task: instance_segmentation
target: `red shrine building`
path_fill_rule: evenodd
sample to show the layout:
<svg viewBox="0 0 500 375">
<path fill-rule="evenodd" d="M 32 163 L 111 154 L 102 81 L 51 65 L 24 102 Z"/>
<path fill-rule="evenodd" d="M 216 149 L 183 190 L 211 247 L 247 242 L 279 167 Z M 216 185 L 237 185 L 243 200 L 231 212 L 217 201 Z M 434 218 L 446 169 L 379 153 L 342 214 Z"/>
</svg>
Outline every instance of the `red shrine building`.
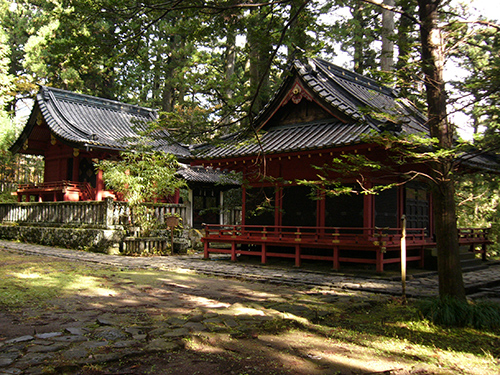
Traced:
<svg viewBox="0 0 500 375">
<path fill-rule="evenodd" d="M 254 131 L 227 137 L 225 146 L 200 147 L 198 157 L 193 163 L 216 168 L 226 168 L 241 172 L 246 183 L 243 187 L 243 217 L 241 226 L 227 226 L 207 225 L 205 239 L 205 258 L 212 253 L 229 253 L 234 261 L 239 254 L 260 256 L 263 263 L 270 257 L 293 258 L 297 267 L 306 259 L 329 261 L 337 270 L 342 262 L 375 264 L 378 271 L 383 271 L 384 265 L 400 262 L 400 245 L 402 234 L 402 216 L 406 217 L 408 260 L 424 264 L 424 250 L 435 247 L 431 192 L 425 183 L 416 179 L 409 181 L 405 174 L 418 172 L 429 173 L 428 167 L 419 163 L 404 164 L 394 163 L 392 149 L 370 140 L 370 135 L 427 135 L 426 118 L 409 101 L 398 97 L 395 91 L 372 80 L 319 59 L 310 59 L 306 62 L 294 61 L 279 90 L 254 121 Z M 367 169 L 350 173 L 347 156 L 376 162 L 391 168 Z M 328 186 L 331 180 L 353 189 L 350 194 L 332 194 Z M 462 243 L 485 241 L 484 236 L 462 235 Z M 390 185 L 394 186 L 375 194 L 368 193 L 373 187 Z M 311 189 L 315 182 L 320 189 Z M 230 248 L 219 244 L 226 243 Z"/>
<path fill-rule="evenodd" d="M 28 121 L 22 132 L 10 149 L 14 153 L 41 155 L 45 159 L 44 183 L 35 186 L 27 185 L 18 187 L 17 195 L 19 201 L 29 201 L 33 196 L 38 201 L 66 201 L 101 200 L 107 196 L 113 196 L 112 192 L 106 191 L 101 171 L 96 171 L 93 160 L 111 159 L 116 158 L 119 152 L 127 149 L 140 139 L 139 133 L 146 130 L 149 123 L 155 120 L 157 116 L 156 112 L 150 109 L 47 87 L 41 87 L 35 99 L 35 103 Z M 181 160 L 189 155 L 187 148 L 169 141 L 168 134 L 157 134 L 147 141 L 156 149 L 174 154 Z"/>
<path fill-rule="evenodd" d="M 107 197 L 120 200 L 113 191 L 107 190 L 101 169 L 96 171 L 95 161 L 118 159 L 120 151 L 129 150 L 139 143 L 145 143 L 153 149 L 175 155 L 182 166 L 177 174 L 189 184 L 188 199 L 190 215 L 188 222 L 190 226 L 201 227 L 202 223 L 219 223 L 225 221 L 210 208 L 221 206 L 224 191 L 234 187 L 234 182 L 224 177 L 223 173 L 214 169 L 188 166 L 191 155 L 189 148 L 172 141 L 168 133 L 164 131 L 158 131 L 147 137 L 143 135 L 149 124 L 157 119 L 158 115 L 156 111 L 151 109 L 48 87 L 42 87 L 36 96 L 33 109 L 25 127 L 14 144 L 9 148 L 13 152 L 43 156 L 45 162 L 44 175 L 44 182 L 36 185 L 20 185 L 16 193 L 19 202 L 84 201 L 93 200 L 100 201 Z M 182 203 L 182 198 L 178 194 L 164 199 L 167 203 Z"/>
<path fill-rule="evenodd" d="M 416 178 L 408 181 L 408 174 L 429 173 L 427 165 L 410 162 L 406 164 L 396 163 L 391 146 L 372 141 L 374 135 L 429 135 L 425 117 L 407 99 L 398 97 L 397 92 L 372 80 L 319 59 L 292 62 L 279 90 L 255 119 L 252 128 L 226 137 L 224 145 L 188 147 L 172 141 L 167 132 L 159 131 L 146 140 L 154 149 L 173 154 L 184 166 L 178 173 L 190 185 L 191 226 L 200 227 L 205 223 L 204 254 L 207 259 L 213 253 L 228 253 L 234 261 L 240 255 L 258 256 L 264 264 L 271 257 L 291 258 L 298 267 L 303 260 L 329 261 L 336 270 L 343 263 L 372 264 L 382 273 L 385 265 L 400 262 L 400 244 L 403 233 L 402 218 L 405 216 L 407 260 L 423 265 L 425 250 L 435 248 L 431 193 L 426 182 Z M 119 158 L 119 152 L 145 139 L 142 133 L 158 116 L 155 110 L 47 87 L 41 87 L 29 120 L 19 137 L 11 147 L 10 151 L 44 156 L 45 162 L 44 184 L 20 186 L 17 192 L 18 201 L 69 201 L 118 199 L 112 191 L 106 190 L 101 171 L 95 171 L 94 160 Z M 235 185 L 234 181 L 225 187 L 220 184 L 223 170 L 237 171 L 242 175 L 242 217 L 239 225 L 221 225 L 226 221 L 214 212 L 222 205 L 223 191 Z M 480 244 L 484 255 L 487 242 L 485 230 L 460 230 L 460 243 L 473 248 Z M 467 160 L 467 168 L 487 168 L 492 165 L 486 158 L 478 156 Z M 352 168 L 356 160 L 372 161 L 384 168 Z M 350 194 L 333 194 L 332 186 L 349 190 Z M 372 190 L 381 186 L 391 186 L 372 195 Z M 169 198 L 171 203 L 180 203 L 179 195 Z"/>
</svg>

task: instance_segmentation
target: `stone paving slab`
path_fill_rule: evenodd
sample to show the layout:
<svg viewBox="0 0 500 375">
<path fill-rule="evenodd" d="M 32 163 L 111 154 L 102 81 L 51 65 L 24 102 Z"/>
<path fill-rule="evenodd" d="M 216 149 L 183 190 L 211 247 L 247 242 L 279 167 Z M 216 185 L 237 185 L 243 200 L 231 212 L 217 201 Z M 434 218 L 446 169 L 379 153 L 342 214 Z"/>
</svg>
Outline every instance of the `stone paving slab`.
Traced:
<svg viewBox="0 0 500 375">
<path fill-rule="evenodd" d="M 299 269 L 287 269 L 258 266 L 234 262 L 216 261 L 222 257 L 217 257 L 206 260 L 202 259 L 202 254 L 190 256 L 134 257 L 95 253 L 0 240 L 0 248 L 11 251 L 43 256 L 50 256 L 123 268 L 142 269 L 153 269 L 175 271 L 189 271 L 201 274 L 223 277 L 230 277 L 245 280 L 272 283 L 350 289 L 354 290 L 397 295 L 401 295 L 401 281 L 379 277 L 367 277 L 347 275 L 336 272 L 324 272 Z M 482 288 L 500 284 L 500 262 L 490 264 L 486 267 L 463 273 L 464 283 L 469 294 L 477 292 Z M 406 283 L 406 294 L 410 297 L 435 296 L 438 294 L 438 283 L 437 272 L 428 272 L 420 277 L 411 277 Z"/>
<path fill-rule="evenodd" d="M 292 316 L 305 321 L 317 318 L 318 312 L 308 306 L 295 305 L 277 296 L 265 306 L 236 302 L 220 310 L 194 311 L 185 319 L 174 316 L 167 319 L 160 325 L 124 325 L 112 315 L 105 314 L 77 323 L 73 322 L 66 326 L 62 323 L 60 331 L 21 336 L 0 342 L 0 375 L 15 374 L 44 374 L 50 364 L 54 370 L 70 365 L 82 366 L 109 362 L 149 353 L 176 351 L 182 348 L 182 340 L 194 334 L 210 335 L 215 332 L 226 332 L 244 337 L 252 337 L 253 329 L 268 321 Z M 221 261 L 202 260 L 201 255 L 140 258 L 109 255 L 5 241 L 0 241 L 0 249 L 40 256 L 52 256 L 76 261 L 89 262 L 126 269 L 151 269 L 189 272 L 277 284 L 316 286 L 335 290 L 342 289 L 398 295 L 402 292 L 400 282 L 386 278 L 373 278 L 297 269 L 281 269 Z M 470 289 L 500 281 L 500 263 L 464 274 L 466 286 Z M 424 277 L 409 279 L 407 285 L 408 295 L 414 296 L 437 295 L 437 277 L 435 273 L 428 273 Z M 339 299 L 338 294 L 319 294 L 324 302 L 333 303 Z"/>
</svg>

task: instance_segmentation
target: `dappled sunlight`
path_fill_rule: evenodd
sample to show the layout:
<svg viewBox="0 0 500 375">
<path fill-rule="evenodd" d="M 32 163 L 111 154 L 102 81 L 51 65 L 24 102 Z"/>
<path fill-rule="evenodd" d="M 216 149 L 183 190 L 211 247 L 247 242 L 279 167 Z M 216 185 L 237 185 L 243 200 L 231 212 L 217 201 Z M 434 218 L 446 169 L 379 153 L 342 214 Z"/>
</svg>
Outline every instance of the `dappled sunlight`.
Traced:
<svg viewBox="0 0 500 375">
<path fill-rule="evenodd" d="M 171 357 L 182 363 L 191 362 L 198 366 L 228 365 L 226 373 L 265 373 L 306 375 L 391 372 L 399 375 L 411 370 L 417 373 L 440 373 L 441 369 L 471 375 L 493 375 L 487 371 L 497 366 L 497 351 L 484 343 L 496 344 L 500 338 L 498 334 L 464 329 L 455 331 L 442 329 L 420 319 L 416 311 L 396 298 L 359 291 L 248 282 L 192 274 L 146 270 L 121 270 L 114 268 L 80 267 L 63 263 L 49 264 L 40 262 L 38 267 L 19 267 L 1 271 L 5 287 L 0 292 L 11 292 L 12 312 L 24 305 L 23 320 L 27 334 L 41 330 L 57 330 L 68 325 L 93 330 L 132 331 L 139 329 L 148 335 L 148 339 L 136 343 L 145 347 L 154 342 L 179 343 L 179 350 L 154 358 L 172 366 Z M 41 303 L 31 304 L 34 298 L 22 300 L 13 293 L 30 291 Z M 130 365 L 139 359 L 126 360 Z M 467 336 L 466 340 L 460 339 L 459 334 Z M 47 326 L 47 322 L 53 322 L 52 329 Z M 461 345 L 469 339 L 471 344 Z"/>
<path fill-rule="evenodd" d="M 187 294 L 183 296 L 185 296 L 186 300 L 192 302 L 196 305 L 207 308 L 212 308 L 216 309 L 223 308 L 227 308 L 231 305 L 230 304 L 207 298 L 198 296 L 188 295 Z"/>
<path fill-rule="evenodd" d="M 268 291 L 252 289 L 246 287 L 242 285 L 238 285 L 237 287 L 229 287 L 227 290 L 237 296 L 249 296 L 251 295 L 254 300 L 259 301 L 280 300 L 284 300 L 281 294 L 272 293 Z"/>
<path fill-rule="evenodd" d="M 239 304 L 235 304 L 230 307 L 230 311 L 229 311 L 232 315 L 239 316 L 243 315 L 252 316 L 265 316 L 265 315 L 264 311 L 258 309 L 242 306 L 244 305 Z"/>
<path fill-rule="evenodd" d="M 68 291 L 74 291 L 78 292 L 81 296 L 102 296 L 104 297 L 117 295 L 117 292 L 110 289 L 110 288 L 102 286 L 102 279 L 96 277 L 79 275 L 80 276 L 76 276 L 72 282 L 64 286 L 64 289 Z"/>
<path fill-rule="evenodd" d="M 23 279 L 35 279 L 40 278 L 43 276 L 37 273 L 32 273 L 28 271 L 25 272 L 12 274 L 12 276 L 17 277 Z"/>
<path fill-rule="evenodd" d="M 71 278 L 70 277 L 60 278 L 48 273 L 46 274 L 27 270 L 25 271 L 16 273 L 12 273 L 12 276 L 21 279 L 29 280 L 29 282 L 33 287 L 58 288 L 58 294 L 65 293 L 65 292 L 70 293 L 77 292 L 81 295 L 88 296 L 113 296 L 117 293 L 102 285 L 102 280 L 98 277 L 78 275 Z"/>
</svg>

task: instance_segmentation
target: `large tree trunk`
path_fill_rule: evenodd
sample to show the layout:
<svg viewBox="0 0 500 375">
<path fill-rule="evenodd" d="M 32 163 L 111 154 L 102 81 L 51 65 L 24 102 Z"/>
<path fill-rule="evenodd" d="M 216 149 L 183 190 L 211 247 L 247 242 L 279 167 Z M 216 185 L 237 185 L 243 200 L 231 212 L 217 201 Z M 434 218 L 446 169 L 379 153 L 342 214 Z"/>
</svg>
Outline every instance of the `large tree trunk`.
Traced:
<svg viewBox="0 0 500 375">
<path fill-rule="evenodd" d="M 228 23 L 228 28 L 226 38 L 227 38 L 226 45 L 225 75 L 225 97 L 229 102 L 233 97 L 234 92 L 232 82 L 235 73 L 236 59 L 236 29 L 235 22 L 231 18 Z"/>
<path fill-rule="evenodd" d="M 268 65 L 271 48 L 271 42 L 269 33 L 266 27 L 266 22 L 265 15 L 261 8 L 253 8 L 250 13 L 247 29 L 247 40 L 249 47 L 249 75 L 250 93 L 255 96 L 253 108 L 250 109 L 253 115 L 257 114 L 267 102 L 269 98 L 269 86 L 270 86 Z"/>
<path fill-rule="evenodd" d="M 382 41 L 381 64 L 381 70 L 387 72 L 392 72 L 394 64 L 394 31 L 395 27 L 394 20 L 394 12 L 387 9 L 383 9 L 382 14 Z M 390 7 L 394 7 L 395 3 L 395 0 L 384 0 L 384 4 Z"/>
<path fill-rule="evenodd" d="M 459 255 L 459 249 L 457 223 L 454 198 L 453 157 L 443 157 L 433 163 L 433 176 L 436 182 L 433 203 L 438 258 L 439 290 L 440 297 L 453 297 L 466 301 Z M 437 22 L 438 10 L 441 4 L 441 0 L 418 0 L 421 25 L 422 61 L 426 88 L 430 134 L 439 141 L 436 148 L 443 150 L 450 150 L 453 146 L 453 127 L 448 121 L 446 107 L 446 94 L 443 76 L 444 58 L 444 42 Z"/>
<path fill-rule="evenodd" d="M 353 58 L 354 62 L 354 71 L 359 74 L 363 74 L 365 69 L 364 60 L 364 53 L 365 51 L 363 47 L 364 45 L 363 38 L 365 30 L 363 26 L 364 24 L 364 18 L 363 9 L 365 4 L 361 3 L 359 4 L 355 4 L 355 7 L 351 11 L 353 18 L 359 27 L 355 28 L 354 43 L 353 42 L 354 52 Z"/>
</svg>

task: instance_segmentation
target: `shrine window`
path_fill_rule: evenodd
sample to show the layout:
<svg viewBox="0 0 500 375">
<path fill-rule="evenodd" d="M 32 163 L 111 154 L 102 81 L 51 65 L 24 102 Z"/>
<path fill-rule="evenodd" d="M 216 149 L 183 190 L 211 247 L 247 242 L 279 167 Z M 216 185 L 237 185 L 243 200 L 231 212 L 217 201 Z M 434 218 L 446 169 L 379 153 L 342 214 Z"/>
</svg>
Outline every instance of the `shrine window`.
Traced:
<svg viewBox="0 0 500 375">
<path fill-rule="evenodd" d="M 374 198 L 375 202 L 375 226 L 379 227 L 398 228 L 398 196 L 396 187 L 379 192 Z"/>
<path fill-rule="evenodd" d="M 355 227 L 353 228 L 363 227 L 364 220 L 363 219 L 363 212 L 364 202 L 362 194 L 342 194 L 337 196 L 327 196 L 325 199 L 325 226 L 330 227 Z"/>
<path fill-rule="evenodd" d="M 282 226 L 316 226 L 317 201 L 310 196 L 311 190 L 309 187 L 301 186 L 289 186 L 282 189 Z"/>
<path fill-rule="evenodd" d="M 193 188 L 193 223 L 194 227 L 200 227 L 204 224 L 219 224 L 220 208 L 220 194 L 216 189 L 210 188 Z"/>
<path fill-rule="evenodd" d="M 256 187 L 254 188 L 246 189 L 245 218 L 245 224 L 250 225 L 275 225 L 275 212 L 276 208 L 275 195 L 275 187 Z"/>
<path fill-rule="evenodd" d="M 407 221 L 407 228 L 425 228 L 429 229 L 430 224 L 429 203 L 429 195 L 426 186 L 422 184 L 408 184 L 405 189 L 405 213 Z"/>
</svg>

